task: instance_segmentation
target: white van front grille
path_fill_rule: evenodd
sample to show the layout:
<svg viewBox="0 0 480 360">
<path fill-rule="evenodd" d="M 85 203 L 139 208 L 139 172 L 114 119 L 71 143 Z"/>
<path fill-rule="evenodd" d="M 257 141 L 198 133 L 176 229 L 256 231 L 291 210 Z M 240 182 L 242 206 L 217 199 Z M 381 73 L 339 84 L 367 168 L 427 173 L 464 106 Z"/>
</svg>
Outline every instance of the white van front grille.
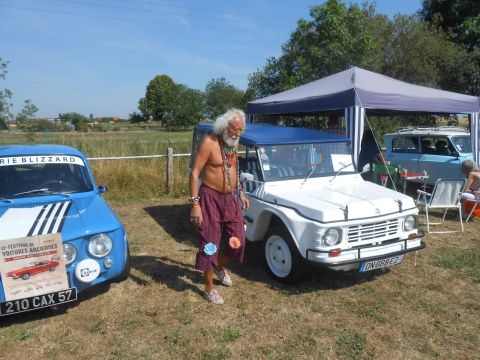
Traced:
<svg viewBox="0 0 480 360">
<path fill-rule="evenodd" d="M 348 243 L 354 243 L 367 241 L 368 242 L 372 242 L 372 240 L 379 240 L 379 241 L 388 239 L 398 233 L 399 227 L 399 219 L 394 219 L 385 221 L 363 224 L 348 227 Z"/>
</svg>

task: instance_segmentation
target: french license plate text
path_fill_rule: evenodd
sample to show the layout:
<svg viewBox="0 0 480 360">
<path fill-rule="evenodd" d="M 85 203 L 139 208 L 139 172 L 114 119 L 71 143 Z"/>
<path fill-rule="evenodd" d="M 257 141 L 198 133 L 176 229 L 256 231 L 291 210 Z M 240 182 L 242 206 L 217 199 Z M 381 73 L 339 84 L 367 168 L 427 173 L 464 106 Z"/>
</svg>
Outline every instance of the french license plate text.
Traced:
<svg viewBox="0 0 480 360">
<path fill-rule="evenodd" d="M 370 261 L 362 263 L 359 270 L 360 272 L 364 272 L 381 268 L 387 267 L 393 265 L 397 265 L 401 263 L 404 257 L 404 254 L 392 257 L 383 259 Z"/>
<path fill-rule="evenodd" d="M 33 310 L 47 307 L 69 302 L 73 301 L 77 299 L 77 293 L 76 288 L 72 288 L 48 294 L 39 295 L 27 298 L 19 299 L 11 301 L 0 303 L 0 316 L 4 316 Z"/>
</svg>

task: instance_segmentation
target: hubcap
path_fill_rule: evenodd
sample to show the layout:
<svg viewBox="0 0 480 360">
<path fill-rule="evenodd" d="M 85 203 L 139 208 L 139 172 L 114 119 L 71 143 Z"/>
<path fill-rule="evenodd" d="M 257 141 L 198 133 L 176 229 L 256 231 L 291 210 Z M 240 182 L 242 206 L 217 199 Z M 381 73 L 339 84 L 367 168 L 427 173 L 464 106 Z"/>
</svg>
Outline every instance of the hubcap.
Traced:
<svg viewBox="0 0 480 360">
<path fill-rule="evenodd" d="M 291 271 L 292 267 L 292 256 L 287 244 L 285 240 L 281 237 L 277 235 L 273 235 L 267 239 L 265 247 L 265 255 L 267 263 L 270 269 L 275 276 L 282 278 L 288 276 Z"/>
</svg>

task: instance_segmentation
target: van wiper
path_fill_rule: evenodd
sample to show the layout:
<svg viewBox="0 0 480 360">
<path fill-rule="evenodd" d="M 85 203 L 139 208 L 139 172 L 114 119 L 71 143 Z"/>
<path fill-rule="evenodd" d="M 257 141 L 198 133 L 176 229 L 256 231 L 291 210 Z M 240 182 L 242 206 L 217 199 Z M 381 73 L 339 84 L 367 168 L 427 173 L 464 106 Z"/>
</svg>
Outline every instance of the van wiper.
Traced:
<svg viewBox="0 0 480 360">
<path fill-rule="evenodd" d="M 314 172 L 320 164 L 320 162 L 319 162 L 315 164 L 310 171 L 304 180 L 301 184 L 300 188 L 304 187 L 303 186 L 309 178 Z"/>
<path fill-rule="evenodd" d="M 58 192 L 51 191 L 47 188 L 41 188 L 37 189 L 33 189 L 28 191 L 16 193 L 12 195 L 15 197 L 23 195 L 30 195 L 39 193 L 42 194 L 55 195 L 59 195 L 64 197 L 68 197 L 72 196 L 68 193 Z"/>
<path fill-rule="evenodd" d="M 341 171 L 348 167 L 352 165 L 352 163 L 344 164 L 346 163 L 341 163 L 339 164 L 343 166 L 338 170 L 337 171 L 334 176 L 330 181 L 331 184 L 334 181 Z"/>
</svg>

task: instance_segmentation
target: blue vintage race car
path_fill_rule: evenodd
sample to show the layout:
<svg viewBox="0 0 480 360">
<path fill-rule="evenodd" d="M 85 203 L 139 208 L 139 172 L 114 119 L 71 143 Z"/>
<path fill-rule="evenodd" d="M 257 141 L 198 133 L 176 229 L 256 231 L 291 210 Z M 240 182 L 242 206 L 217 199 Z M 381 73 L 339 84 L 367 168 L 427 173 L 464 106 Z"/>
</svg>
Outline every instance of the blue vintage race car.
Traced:
<svg viewBox="0 0 480 360">
<path fill-rule="evenodd" d="M 52 306 L 75 300 L 78 293 L 94 285 L 116 279 L 128 278 L 130 267 L 128 245 L 123 225 L 101 196 L 107 187 L 103 185 L 97 187 L 84 154 L 74 148 L 58 145 L 17 145 L 0 147 L 0 316 Z M 29 274 L 27 269 L 33 262 L 59 261 L 61 265 L 42 272 Z M 7 272 L 22 270 L 22 277 L 10 277 Z"/>
</svg>

